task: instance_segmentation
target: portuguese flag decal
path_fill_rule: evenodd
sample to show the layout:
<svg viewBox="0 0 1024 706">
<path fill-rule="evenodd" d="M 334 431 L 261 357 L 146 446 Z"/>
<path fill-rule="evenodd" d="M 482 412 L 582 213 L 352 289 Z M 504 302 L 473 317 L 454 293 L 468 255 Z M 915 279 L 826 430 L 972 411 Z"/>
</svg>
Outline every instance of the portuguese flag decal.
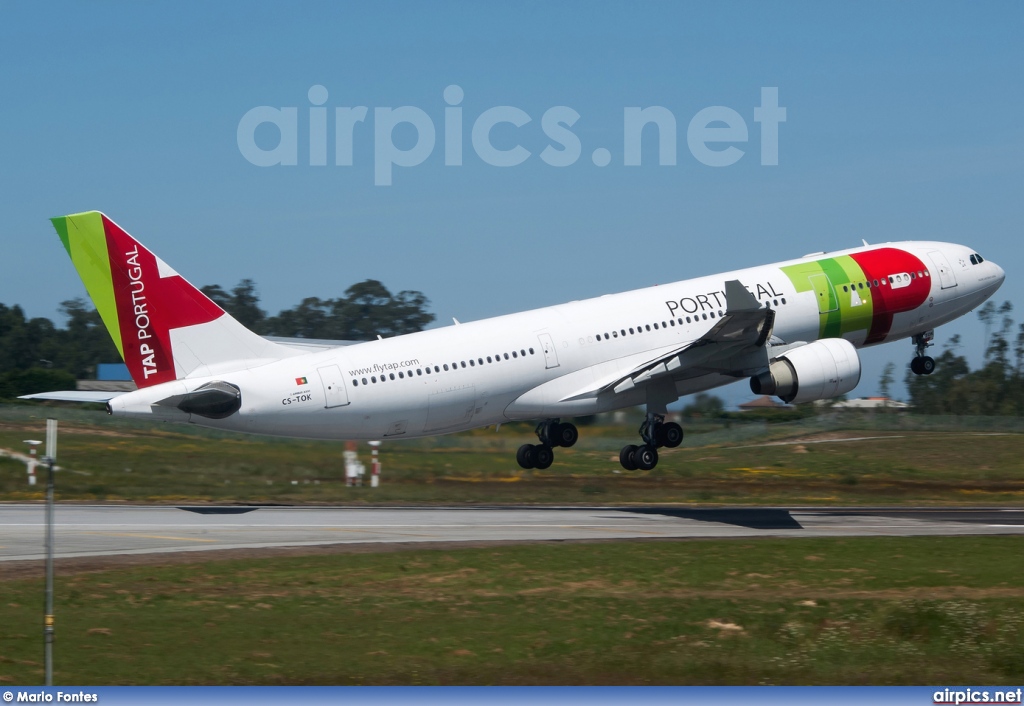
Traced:
<svg viewBox="0 0 1024 706">
<path fill-rule="evenodd" d="M 295 378 L 295 384 L 298 385 L 304 385 L 308 384 L 307 378 L 305 377 L 299 377 Z"/>
</svg>

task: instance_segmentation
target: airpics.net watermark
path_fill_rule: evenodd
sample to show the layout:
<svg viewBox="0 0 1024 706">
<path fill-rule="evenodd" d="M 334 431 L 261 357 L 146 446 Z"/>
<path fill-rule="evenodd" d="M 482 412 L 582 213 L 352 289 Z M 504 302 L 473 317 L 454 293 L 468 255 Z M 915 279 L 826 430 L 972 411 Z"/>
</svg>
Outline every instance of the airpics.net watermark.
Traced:
<svg viewBox="0 0 1024 706">
<path fill-rule="evenodd" d="M 438 140 L 434 121 L 426 111 L 416 106 L 374 107 L 372 118 L 374 185 L 391 186 L 394 167 L 410 168 L 423 164 L 434 151 Z M 237 125 L 237 145 L 244 158 L 256 167 L 295 166 L 300 164 L 299 107 L 257 106 L 246 112 Z M 746 153 L 739 147 L 750 140 L 747 120 L 737 111 L 724 105 L 703 108 L 691 118 L 686 129 L 686 143 L 691 155 L 700 163 L 710 167 L 726 167 L 737 163 Z M 514 132 L 534 119 L 521 108 L 506 105 L 486 109 L 471 122 L 470 143 L 478 160 L 493 167 L 514 167 L 527 161 L 534 154 L 516 140 L 521 133 Z M 627 107 L 623 109 L 622 165 L 641 166 L 643 135 L 656 136 L 659 166 L 674 166 L 677 162 L 677 121 L 673 112 L 663 106 Z M 539 152 L 539 158 L 550 167 L 566 167 L 575 164 L 583 155 L 583 144 L 572 128 L 582 116 L 570 106 L 552 106 L 540 118 L 541 131 L 550 142 Z M 775 166 L 779 164 L 779 125 L 786 121 L 786 109 L 778 104 L 778 87 L 761 87 L 760 105 L 753 108 L 753 121 L 759 125 L 760 165 Z M 329 125 L 328 90 L 320 84 L 308 89 L 308 166 L 327 166 Z M 334 166 L 353 166 L 354 142 L 360 135 L 368 136 L 368 106 L 334 107 Z M 463 108 L 464 90 L 456 84 L 444 89 L 443 149 L 445 166 L 462 166 L 465 137 Z M 271 149 L 257 143 L 257 131 L 265 124 L 277 129 L 277 143 Z M 611 164 L 614 156 L 607 147 L 598 147 L 589 154 L 594 166 L 605 167 Z M 407 147 L 396 145 L 395 130 L 416 138 Z M 498 125 L 503 125 L 500 149 L 491 140 Z"/>
</svg>

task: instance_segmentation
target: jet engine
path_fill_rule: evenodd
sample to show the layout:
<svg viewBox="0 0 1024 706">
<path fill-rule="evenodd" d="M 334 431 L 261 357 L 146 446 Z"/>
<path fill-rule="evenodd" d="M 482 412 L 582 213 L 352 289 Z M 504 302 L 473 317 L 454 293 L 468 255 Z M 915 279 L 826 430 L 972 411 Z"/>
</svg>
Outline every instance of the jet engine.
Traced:
<svg viewBox="0 0 1024 706">
<path fill-rule="evenodd" d="M 750 379 L 751 390 L 756 394 L 778 395 L 785 403 L 800 403 L 836 397 L 854 389 L 860 381 L 861 367 L 856 349 L 850 342 L 840 338 L 820 340 L 788 351 L 771 362 L 768 370 Z"/>
</svg>

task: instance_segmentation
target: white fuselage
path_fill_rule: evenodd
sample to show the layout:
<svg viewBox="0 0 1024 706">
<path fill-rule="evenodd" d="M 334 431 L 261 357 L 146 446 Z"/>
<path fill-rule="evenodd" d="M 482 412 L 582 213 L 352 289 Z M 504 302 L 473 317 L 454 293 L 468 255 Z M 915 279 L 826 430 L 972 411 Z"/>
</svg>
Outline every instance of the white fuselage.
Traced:
<svg viewBox="0 0 1024 706">
<path fill-rule="evenodd" d="M 309 353 L 251 367 L 161 384 L 115 398 L 109 403 L 114 414 L 190 422 L 220 429 L 285 436 L 332 439 L 407 438 L 448 433 L 507 421 L 587 415 L 646 403 L 640 389 L 573 398 L 573 393 L 619 375 L 656 356 L 702 338 L 725 312 L 724 281 L 737 279 L 762 303 L 776 310 L 773 337 L 786 344 L 818 340 L 824 329 L 822 305 L 814 290 L 799 291 L 785 269 L 822 259 L 865 255 L 882 248 L 910 253 L 931 268 L 926 299 L 913 309 L 893 313 L 885 334 L 872 339 L 867 326 L 838 333 L 857 347 L 909 337 L 959 317 L 987 299 L 1003 282 L 1004 272 L 992 262 L 972 263 L 972 249 L 947 243 L 907 242 L 860 248 L 621 293 L 385 339 Z M 242 409 L 224 420 L 207 419 L 153 403 L 192 390 L 212 380 L 226 381 L 241 390 Z M 675 379 L 675 392 L 681 396 L 737 381 L 736 374 L 706 366 L 686 371 Z M 831 288 L 846 307 L 842 284 L 834 282 Z M 945 257 L 941 282 L 935 252 Z M 863 290 L 848 296 L 865 297 Z"/>
</svg>

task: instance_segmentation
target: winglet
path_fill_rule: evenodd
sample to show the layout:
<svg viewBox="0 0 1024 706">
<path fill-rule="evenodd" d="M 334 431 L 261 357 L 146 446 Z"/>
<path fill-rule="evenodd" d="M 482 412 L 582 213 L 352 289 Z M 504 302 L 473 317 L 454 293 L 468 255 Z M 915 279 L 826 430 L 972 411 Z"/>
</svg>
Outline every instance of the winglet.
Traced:
<svg viewBox="0 0 1024 706">
<path fill-rule="evenodd" d="M 761 308 L 759 303 L 750 291 L 738 280 L 730 280 L 725 282 L 725 290 L 727 305 L 727 313 L 735 313 L 745 311 L 754 311 Z"/>
</svg>

